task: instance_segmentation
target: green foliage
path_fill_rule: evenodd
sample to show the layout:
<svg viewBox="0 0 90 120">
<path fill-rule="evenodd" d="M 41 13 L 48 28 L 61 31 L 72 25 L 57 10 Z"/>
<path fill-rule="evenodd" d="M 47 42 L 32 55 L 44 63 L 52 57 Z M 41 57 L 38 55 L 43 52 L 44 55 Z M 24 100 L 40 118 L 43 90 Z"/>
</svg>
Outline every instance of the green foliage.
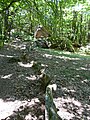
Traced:
<svg viewBox="0 0 90 120">
<path fill-rule="evenodd" d="M 4 46 L 4 45 L 3 41 L 0 41 L 0 48 Z"/>
<path fill-rule="evenodd" d="M 11 33 L 12 29 L 14 29 L 14 35 L 18 33 L 20 37 L 21 35 L 24 40 L 33 39 L 29 36 L 35 31 L 35 27 L 39 24 L 43 25 L 48 31 L 50 33 L 51 37 L 50 41 L 55 43 L 56 45 L 57 43 L 60 48 L 60 49 L 65 50 L 74 51 L 74 49 L 72 43 L 78 42 L 80 45 L 84 45 L 88 42 L 87 38 L 87 34 L 88 34 L 90 30 L 88 26 L 89 26 L 90 22 L 89 24 L 90 17 L 88 12 L 90 8 L 89 9 L 89 4 L 85 1 L 84 1 L 70 0 L 66 1 L 62 0 L 33 0 L 29 0 L 25 1 L 25 0 L 20 1 L 14 0 L 16 1 L 8 0 L 1 0 L 0 5 L 0 19 L 2 24 L 0 30 L 3 34 L 4 35 L 4 39 L 10 38 L 12 34 Z M 65 38 L 64 40 L 61 38 Z"/>
<path fill-rule="evenodd" d="M 60 45 L 61 50 L 66 50 L 67 51 L 74 52 L 74 48 L 72 44 L 72 41 L 66 38 L 64 39 L 63 39 Z"/>
</svg>

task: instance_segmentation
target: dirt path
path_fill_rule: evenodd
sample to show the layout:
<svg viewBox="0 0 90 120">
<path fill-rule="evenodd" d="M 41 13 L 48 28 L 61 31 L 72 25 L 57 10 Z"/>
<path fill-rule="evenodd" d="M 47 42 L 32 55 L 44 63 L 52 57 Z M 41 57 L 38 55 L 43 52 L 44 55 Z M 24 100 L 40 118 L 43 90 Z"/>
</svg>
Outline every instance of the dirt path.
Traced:
<svg viewBox="0 0 90 120">
<path fill-rule="evenodd" d="M 13 43 L 8 47 L 6 44 L 5 47 L 0 50 L 0 119 L 7 120 L 19 120 L 19 119 L 26 120 L 44 120 L 44 103 L 45 105 L 43 89 L 42 91 L 40 88 L 40 83 L 37 79 L 36 71 L 32 67 L 32 61 L 36 61 L 42 65 L 45 69 L 46 74 L 50 75 L 51 79 L 52 79 L 50 84 L 56 84 L 57 88 L 56 92 L 53 93 L 54 99 L 54 101 L 58 110 L 58 114 L 60 115 L 62 119 L 67 120 L 90 120 L 90 59 L 81 58 L 77 57 L 71 57 L 67 55 L 59 54 L 61 55 L 52 55 L 50 51 L 45 50 L 41 49 L 37 49 L 30 51 L 30 53 L 24 56 L 22 56 L 25 52 L 26 50 L 24 49 L 26 44 L 29 44 L 27 43 L 23 43 L 19 41 Z"/>
</svg>

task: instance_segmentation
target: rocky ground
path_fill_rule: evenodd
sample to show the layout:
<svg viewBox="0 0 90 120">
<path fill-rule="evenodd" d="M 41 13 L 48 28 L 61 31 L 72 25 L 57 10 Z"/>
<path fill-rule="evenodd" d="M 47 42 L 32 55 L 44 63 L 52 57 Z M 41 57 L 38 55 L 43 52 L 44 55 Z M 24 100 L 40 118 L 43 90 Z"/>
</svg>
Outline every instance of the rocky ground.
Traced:
<svg viewBox="0 0 90 120">
<path fill-rule="evenodd" d="M 51 81 L 50 84 L 56 84 L 57 86 L 57 90 L 53 92 L 54 102 L 57 108 L 58 114 L 63 120 L 90 120 L 90 58 L 83 56 L 85 57 L 71 56 L 73 55 L 69 53 L 62 54 L 62 52 L 56 53 L 55 51 L 53 55 L 52 50 L 36 49 L 26 49 L 26 46 L 30 46 L 28 42 L 24 42 L 17 40 L 8 45 L 5 45 L 3 49 L 2 47 L 0 50 L 0 120 L 44 120 L 45 118 L 45 97 L 44 99 L 45 93 L 43 87 L 39 78 L 40 76 L 39 71 L 44 70 L 47 75 L 50 76 Z M 33 67 L 33 63 L 38 63 L 39 68 L 38 66 Z"/>
</svg>

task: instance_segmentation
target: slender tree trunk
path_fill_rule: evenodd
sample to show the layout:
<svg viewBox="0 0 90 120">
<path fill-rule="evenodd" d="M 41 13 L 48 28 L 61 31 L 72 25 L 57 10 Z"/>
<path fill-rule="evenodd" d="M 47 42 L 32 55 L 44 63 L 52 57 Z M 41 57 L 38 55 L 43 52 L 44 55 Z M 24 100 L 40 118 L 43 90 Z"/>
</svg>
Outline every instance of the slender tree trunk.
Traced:
<svg viewBox="0 0 90 120">
<path fill-rule="evenodd" d="M 8 38 L 8 22 L 9 10 L 5 10 L 3 14 L 4 24 L 4 40 Z"/>
</svg>

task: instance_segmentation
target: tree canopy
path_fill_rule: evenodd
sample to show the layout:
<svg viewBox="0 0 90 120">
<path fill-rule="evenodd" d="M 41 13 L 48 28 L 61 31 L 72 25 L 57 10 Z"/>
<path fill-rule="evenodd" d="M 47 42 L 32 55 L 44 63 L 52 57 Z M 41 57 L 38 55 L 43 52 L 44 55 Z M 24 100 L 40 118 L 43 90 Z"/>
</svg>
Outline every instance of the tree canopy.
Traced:
<svg viewBox="0 0 90 120">
<path fill-rule="evenodd" d="M 90 6 L 89 8 L 90 2 L 87 0 L 63 0 L 26 0 L 28 1 L 22 0 L 1 0 L 0 5 L 0 22 L 1 20 L 0 27 L 0 38 L 3 42 L 7 39 L 9 40 L 11 36 L 21 36 L 26 39 L 28 39 L 32 38 L 29 36 L 33 36 L 33 35 L 35 31 L 35 27 L 39 24 L 40 24 L 45 27 L 46 31 L 52 36 L 49 39 L 53 47 L 53 43 L 55 48 L 56 45 L 59 49 L 64 50 L 74 51 L 74 47 L 78 47 L 84 45 L 86 45 L 87 42 L 90 42 L 90 15 L 89 17 L 90 11 Z"/>
</svg>

